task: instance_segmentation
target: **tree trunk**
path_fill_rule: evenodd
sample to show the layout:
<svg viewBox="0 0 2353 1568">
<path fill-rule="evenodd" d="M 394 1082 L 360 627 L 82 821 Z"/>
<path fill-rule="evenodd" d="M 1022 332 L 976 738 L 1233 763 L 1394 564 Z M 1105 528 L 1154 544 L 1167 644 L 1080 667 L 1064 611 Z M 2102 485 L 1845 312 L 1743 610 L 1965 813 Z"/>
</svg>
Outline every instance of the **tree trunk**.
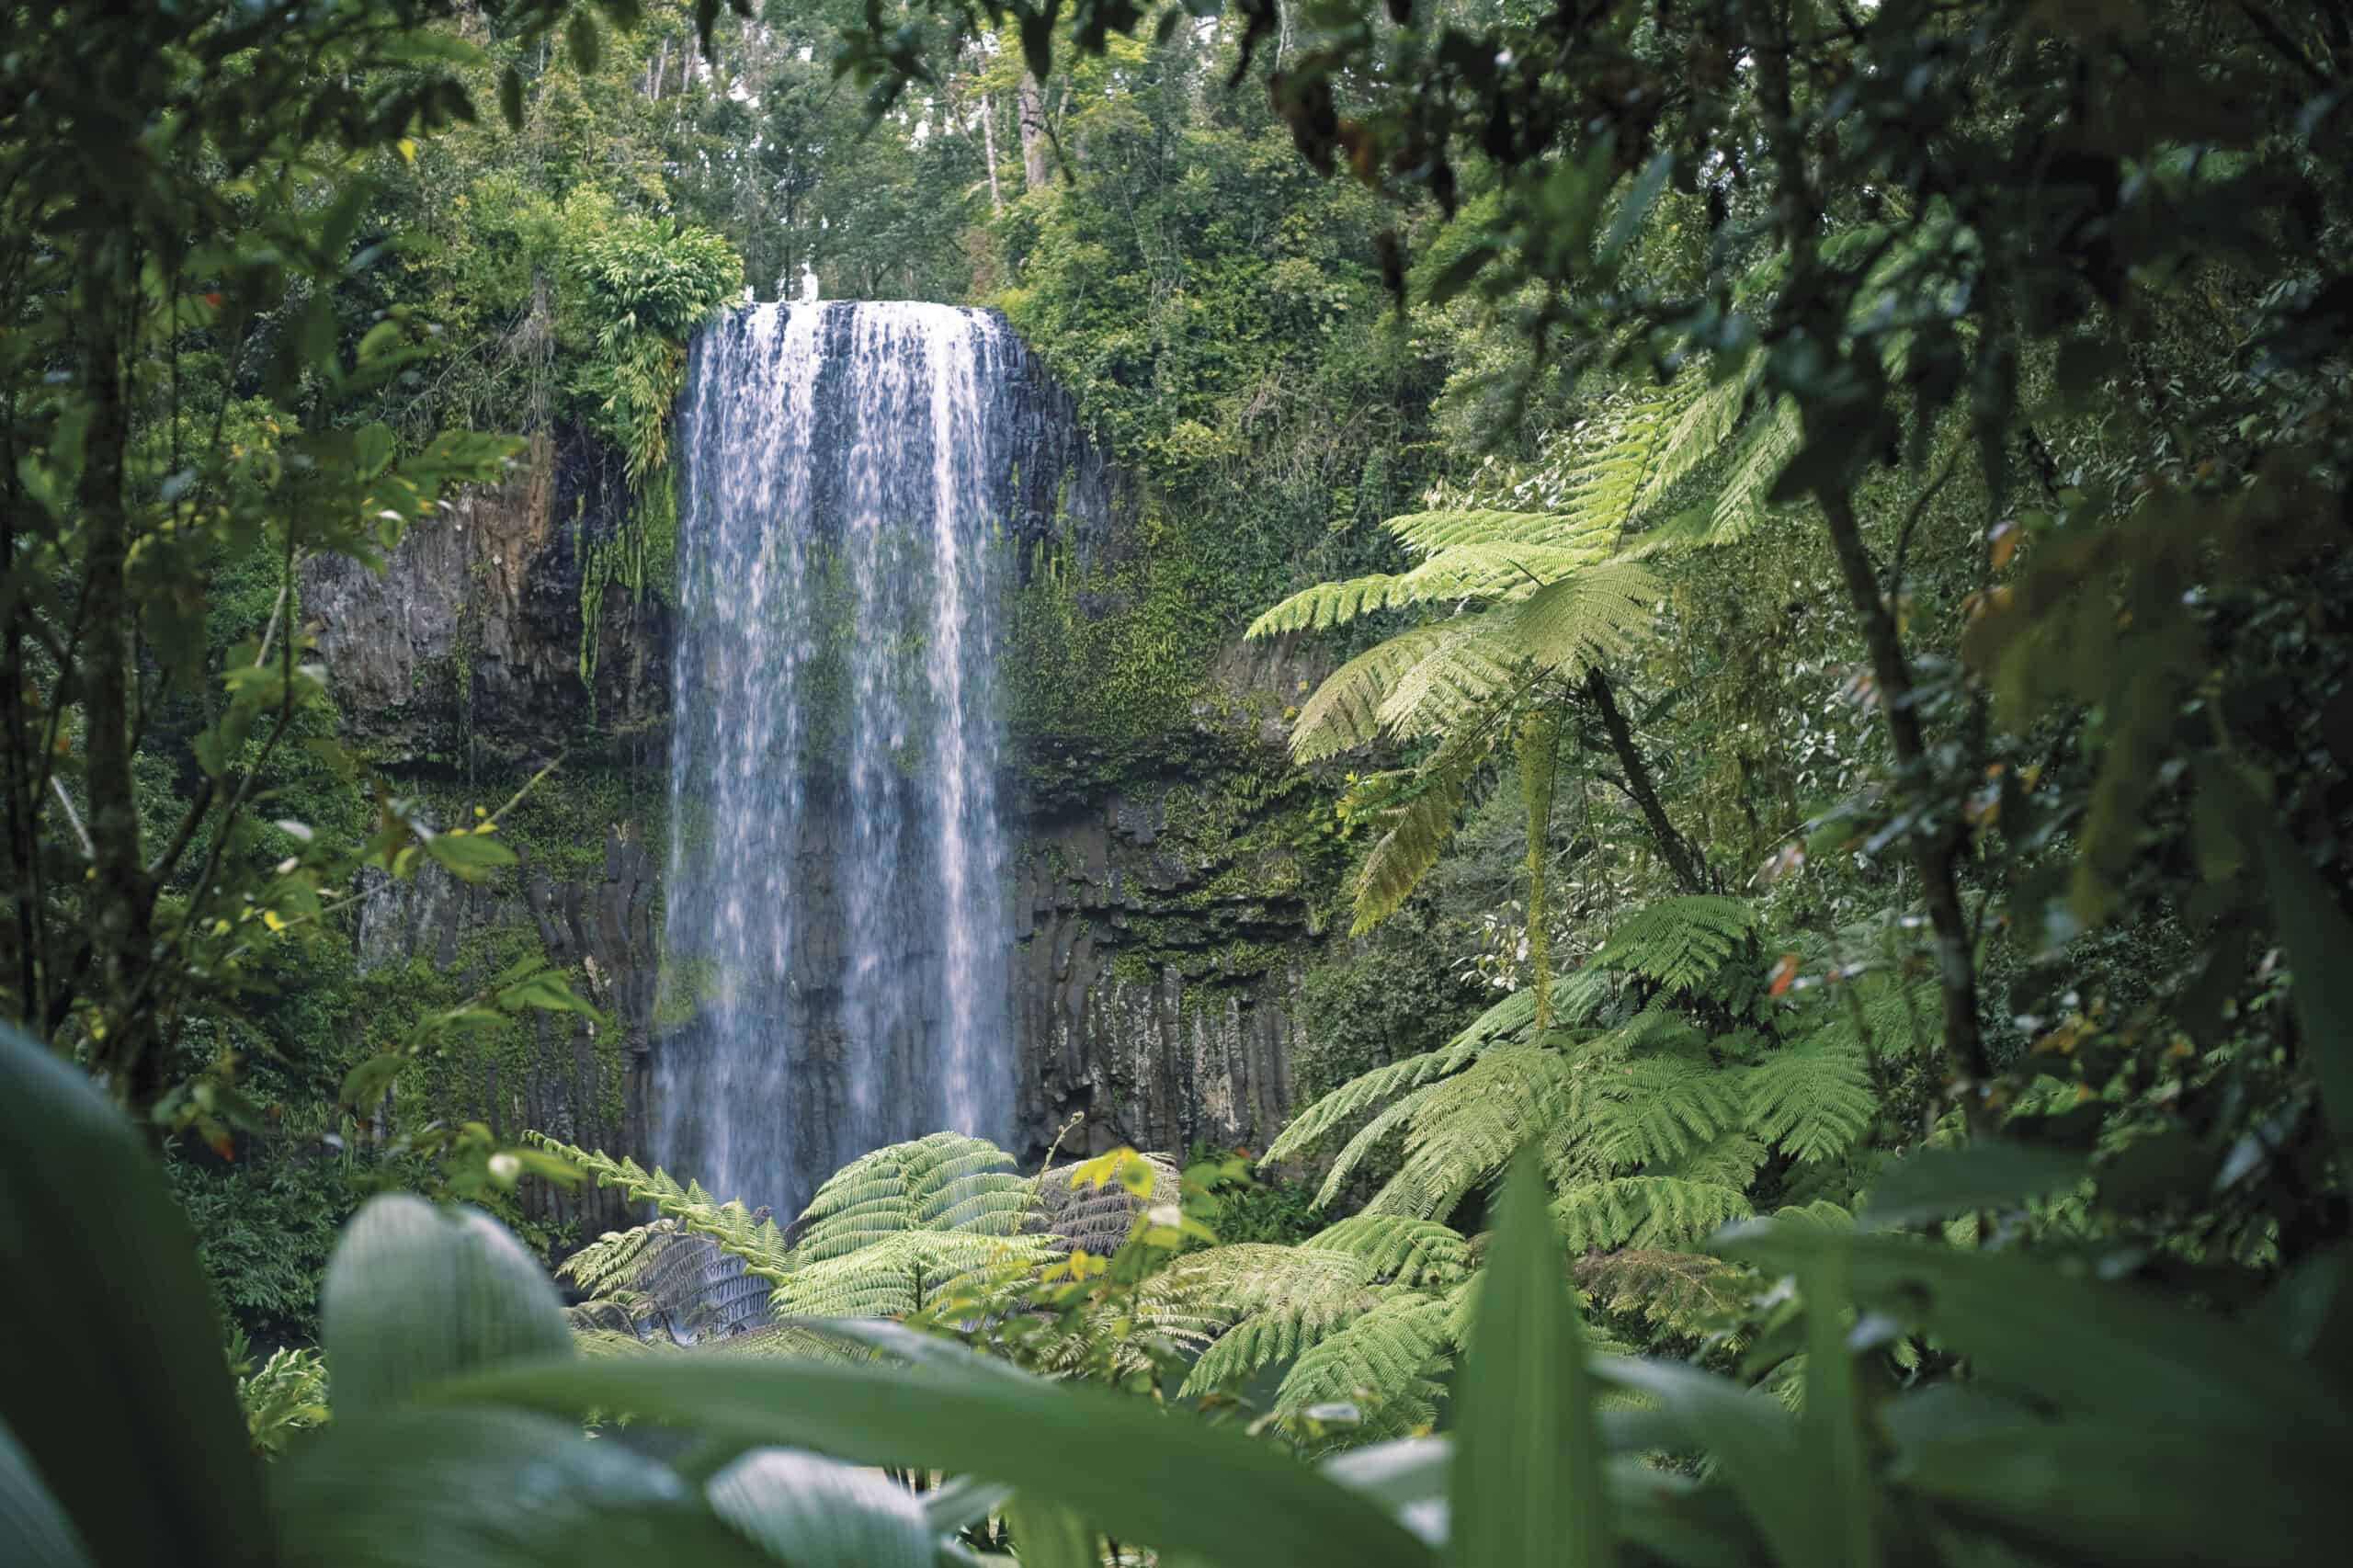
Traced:
<svg viewBox="0 0 2353 1568">
<path fill-rule="evenodd" d="M 1956 812 L 1948 824 L 1912 835 L 1915 861 L 1923 881 L 1923 898 L 1931 926 L 1942 1003 L 1945 1051 L 1950 1070 L 1964 1071 L 1982 1083 L 1994 1075 L 1983 1032 L 1971 930 L 1959 892 L 1957 877 L 1968 831 Z M 1877 584 L 1849 494 L 1826 491 L 1821 498 L 1835 551 L 1851 599 L 1860 620 L 1895 758 L 1901 771 L 1916 773 L 1926 766 L 1927 747 L 1915 704 L 1915 694 L 1895 619 Z M 1978 1101 L 1972 1096 L 1968 1103 L 1973 1123 Z"/>
<path fill-rule="evenodd" d="M 1658 850 L 1679 886 L 1688 894 L 1709 891 L 1699 858 L 1667 815 L 1652 778 L 1645 758 L 1614 698 L 1614 693 L 1599 665 L 1588 670 L 1585 692 L 1597 710 L 1624 778 L 1626 791 L 1642 813 Z"/>
<path fill-rule="evenodd" d="M 1035 77 L 1025 70 L 1019 83 L 1018 118 L 1026 190 L 1035 191 L 1044 187 L 1049 178 L 1049 149 L 1042 91 Z"/>
<path fill-rule="evenodd" d="M 125 331 L 115 312 L 103 305 L 92 312 L 86 361 L 91 415 L 78 497 L 85 532 L 87 652 L 80 673 L 85 733 L 85 783 L 93 855 L 89 923 L 103 1034 L 94 1040 L 93 1059 L 135 1111 L 143 1111 L 160 1090 L 162 1068 L 151 1009 L 131 1003 L 155 957 L 152 951 L 152 902 L 134 788 L 129 719 L 133 618 L 127 576 L 131 528 L 124 492 L 130 415 L 123 373 Z M 87 286 L 119 301 L 131 291 L 94 278 Z"/>
<path fill-rule="evenodd" d="M 983 137 L 985 163 L 993 215 L 1000 215 L 1004 210 L 994 133 L 995 108 L 993 95 L 983 93 L 982 99 L 981 121 Z"/>
</svg>

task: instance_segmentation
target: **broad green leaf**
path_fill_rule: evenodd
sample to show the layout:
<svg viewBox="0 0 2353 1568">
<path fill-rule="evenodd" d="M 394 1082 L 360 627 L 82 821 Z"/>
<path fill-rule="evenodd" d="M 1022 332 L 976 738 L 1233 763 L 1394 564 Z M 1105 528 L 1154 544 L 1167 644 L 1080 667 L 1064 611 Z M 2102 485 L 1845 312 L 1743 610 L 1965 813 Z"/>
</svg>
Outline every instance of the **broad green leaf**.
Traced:
<svg viewBox="0 0 2353 1568">
<path fill-rule="evenodd" d="M 2215 767 L 2201 777 L 2201 783 L 2223 792 L 2243 829 L 2255 838 L 2275 920 L 2287 950 L 2293 979 L 2291 999 L 2298 1028 L 2299 1051 L 2313 1075 L 2342 1164 L 2353 1161 L 2353 925 L 2295 843 L 2279 828 L 2271 811 L 2235 771 Z"/>
<path fill-rule="evenodd" d="M 1489 1264 L 1481 1279 L 1460 1390 L 1459 1461 L 1451 1469 L 1449 1561 L 1468 1568 L 1512 1568 L 1541 1561 L 1578 1568 L 1615 1562 L 1615 1542 L 1602 1475 L 1602 1452 L 1586 1352 L 1536 1152 L 1524 1146 L 1513 1163 Z"/>
<path fill-rule="evenodd" d="M 1802 1274 L 1835 1257 L 1846 1271 L 1847 1289 L 1859 1307 L 1884 1312 L 1927 1333 L 1970 1361 L 1972 1378 L 1990 1392 L 2007 1392 L 2063 1412 L 2124 1426 L 2141 1423 L 2177 1432 L 2187 1425 L 2204 1430 L 2208 1441 L 2353 1449 L 2353 1412 L 2312 1377 L 2309 1368 L 2223 1320 L 2185 1309 L 2131 1287 L 2094 1282 L 2013 1252 L 1965 1251 L 1911 1238 L 1773 1225 L 1739 1230 L 1713 1244 L 1714 1250 L 1768 1269 Z"/>
<path fill-rule="evenodd" d="M 1844 1330 L 1845 1297 L 1839 1259 L 1827 1259 L 1802 1278 L 1806 1352 L 1803 1411 L 1801 1425 L 1803 1446 L 1813 1460 L 1817 1517 L 1825 1520 L 1817 1560 L 1826 1567 L 1870 1568 L 1880 1561 L 1876 1544 L 1881 1497 L 1873 1484 L 1864 1414 L 1854 1360 Z"/>
<path fill-rule="evenodd" d="M 971 1477 L 957 1477 L 923 1496 L 921 1501 L 928 1528 L 934 1535 L 948 1535 L 984 1519 L 1011 1495 L 1009 1487 Z"/>
<path fill-rule="evenodd" d="M 1596 1358 L 1595 1371 L 1601 1380 L 1648 1396 L 1678 1426 L 1688 1446 L 1705 1450 L 1716 1460 L 1719 1478 L 1734 1493 L 1776 1562 L 1787 1568 L 1803 1568 L 1832 1560 L 1823 1552 L 1824 1524 L 1812 1487 L 1813 1469 L 1801 1444 L 1797 1420 L 1768 1395 L 1686 1365 L 1642 1359 Z"/>
<path fill-rule="evenodd" d="M 2353 1536 L 2353 1490 L 2346 1487 L 2342 1453 L 2306 1450 L 2291 1456 L 2211 1440 L 2187 1416 L 2170 1427 L 2021 1418 L 2006 1427 L 1988 1427 L 1906 1446 L 1899 1478 L 1908 1490 L 1938 1500 L 2004 1536 L 2035 1542 L 2063 1560 L 2154 1567 L 2201 1568 L 2219 1563 L 2299 1563 L 2335 1561 Z"/>
<path fill-rule="evenodd" d="M 938 1469 L 994 1479 L 1068 1506 L 1116 1536 L 1239 1567 L 1324 1561 L 1425 1568 L 1433 1561 L 1419 1541 L 1370 1504 L 1296 1461 L 1278 1460 L 1250 1437 L 1102 1390 L 943 1364 L 908 1368 L 683 1357 L 550 1363 L 494 1370 L 444 1386 L 442 1398 L 522 1405 L 563 1415 L 622 1412 L 719 1434 L 820 1450 L 847 1460 Z"/>
<path fill-rule="evenodd" d="M 334 1407 L 338 1420 L 401 1401 L 422 1385 L 511 1359 L 570 1355 L 574 1345 L 558 1293 L 536 1263 L 497 1221 L 473 1209 L 440 1210 L 414 1195 L 388 1194 L 370 1199 L 347 1227 L 329 1264 L 321 1292 L 323 1329 Z"/>
<path fill-rule="evenodd" d="M 1016 1496 L 1006 1507 L 1018 1560 L 1028 1568 L 1098 1568 L 1102 1559 L 1094 1534 L 1080 1517 L 1054 1504 Z"/>
<path fill-rule="evenodd" d="M 421 845 L 427 856 L 466 881 L 478 881 L 517 862 L 516 854 L 494 837 L 470 833 L 460 834 L 440 833 L 425 839 Z"/>
<path fill-rule="evenodd" d="M 1867 1201 L 1857 1219 L 1865 1229 L 1898 1226 L 1991 1209 L 2013 1207 L 2026 1199 L 2072 1188 L 2089 1172 L 2086 1156 L 2069 1151 L 1986 1140 L 1949 1148 L 1924 1147 L 1881 1169 L 1872 1179 Z"/>
<path fill-rule="evenodd" d="M 6 1541 L 10 1562 L 20 1568 L 90 1568 L 90 1558 L 78 1532 L 31 1466 L 30 1460 L 4 1422 L 0 1424 L 0 1541 Z"/>
<path fill-rule="evenodd" d="M 6 1024 L 0 1028 L 0 1418 L 96 1562 L 111 1564 L 265 1565 L 274 1560 L 259 1488 L 195 1246 L 150 1147 L 83 1074 Z"/>
<path fill-rule="evenodd" d="M 720 1519 L 693 1487 L 663 1465 L 614 1440 L 590 1440 L 574 1424 L 509 1410 L 411 1408 L 337 1419 L 270 1472 L 271 1505 L 288 1563 L 323 1568 L 639 1568 L 664 1562 L 737 1568 L 770 1562 L 765 1552 Z"/>
<path fill-rule="evenodd" d="M 747 1452 L 713 1477 L 705 1488 L 712 1509 L 748 1540 L 790 1568 L 931 1568 L 938 1540 L 917 1497 L 878 1471 L 792 1449 L 768 1448 Z"/>
</svg>

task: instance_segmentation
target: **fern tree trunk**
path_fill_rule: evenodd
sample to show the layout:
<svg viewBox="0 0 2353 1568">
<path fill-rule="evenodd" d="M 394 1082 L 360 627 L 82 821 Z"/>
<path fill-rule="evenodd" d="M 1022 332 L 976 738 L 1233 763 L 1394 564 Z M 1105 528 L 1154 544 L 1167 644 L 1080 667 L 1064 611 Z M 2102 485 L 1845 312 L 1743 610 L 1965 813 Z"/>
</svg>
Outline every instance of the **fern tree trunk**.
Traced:
<svg viewBox="0 0 2353 1568">
<path fill-rule="evenodd" d="M 1959 891 L 1959 870 L 1966 843 L 1966 824 L 1954 813 L 1946 824 L 1914 834 L 1913 848 L 1931 929 L 1942 1003 L 1943 1043 L 1949 1069 L 1963 1071 L 1981 1083 L 1994 1075 L 1984 1033 L 1971 929 Z M 1916 693 L 1893 613 L 1879 588 L 1849 494 L 1839 490 L 1821 495 L 1830 537 L 1847 591 L 1859 617 L 1893 751 L 1901 770 L 1917 775 L 1927 767 L 1927 747 L 1916 707 Z"/>
<path fill-rule="evenodd" d="M 1552 1026 L 1552 975 L 1546 903 L 1549 827 L 1557 781 L 1558 726 L 1551 714 L 1539 711 L 1524 722 L 1519 739 L 1519 757 L 1526 810 L 1527 919 L 1528 952 L 1536 1000 L 1535 1028 L 1540 1033 Z"/>
<path fill-rule="evenodd" d="M 1644 756 L 1615 699 L 1613 688 L 1597 665 L 1587 672 L 1584 693 L 1594 707 L 1620 766 L 1625 790 L 1641 812 L 1655 846 L 1682 892 L 1694 894 L 1711 891 L 1699 858 L 1666 812 Z"/>
</svg>

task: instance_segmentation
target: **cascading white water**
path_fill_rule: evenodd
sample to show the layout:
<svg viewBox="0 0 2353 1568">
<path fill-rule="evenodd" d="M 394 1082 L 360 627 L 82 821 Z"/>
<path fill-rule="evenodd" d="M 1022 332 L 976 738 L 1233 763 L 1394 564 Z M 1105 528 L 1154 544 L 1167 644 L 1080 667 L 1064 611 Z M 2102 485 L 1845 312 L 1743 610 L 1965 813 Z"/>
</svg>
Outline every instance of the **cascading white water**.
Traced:
<svg viewBox="0 0 2353 1568">
<path fill-rule="evenodd" d="M 883 1143 L 943 1128 L 1007 1139 L 1014 1080 L 1006 1016 L 1007 933 L 997 803 L 995 517 L 1010 463 L 1005 411 L 1010 341 L 990 314 L 923 303 L 760 305 L 731 315 L 698 340 L 678 427 L 682 471 L 665 963 L 668 992 L 696 1011 L 657 1051 L 653 1153 L 671 1172 L 789 1216 L 839 1164 Z"/>
</svg>

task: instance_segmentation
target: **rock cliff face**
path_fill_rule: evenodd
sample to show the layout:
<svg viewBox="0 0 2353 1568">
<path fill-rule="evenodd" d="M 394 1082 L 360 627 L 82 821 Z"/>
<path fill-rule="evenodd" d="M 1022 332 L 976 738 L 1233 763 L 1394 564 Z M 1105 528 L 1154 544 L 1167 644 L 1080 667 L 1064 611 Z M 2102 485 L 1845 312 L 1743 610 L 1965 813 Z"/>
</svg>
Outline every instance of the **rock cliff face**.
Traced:
<svg viewBox="0 0 2353 1568">
<path fill-rule="evenodd" d="M 489 797 L 563 759 L 508 835 L 526 864 L 486 887 L 434 879 L 378 887 L 362 910 L 361 962 L 426 961 L 459 973 L 534 940 L 607 1010 L 609 1039 L 564 1016 L 529 1020 L 529 1039 L 438 1080 L 439 1113 L 480 1116 L 504 1135 L 528 1127 L 641 1157 L 645 1152 L 649 1058 L 690 1023 L 687 985 L 657 986 L 673 613 L 655 593 L 602 595 L 593 688 L 582 676 L 582 562 L 619 528 L 625 499 L 617 463 L 577 437 L 542 439 L 508 483 L 457 500 L 436 524 L 412 528 L 381 575 L 345 562 L 316 563 L 304 577 L 304 603 L 352 732 L 382 769 L 451 799 Z M 1285 781 L 1279 712 L 1307 674 L 1286 656 L 1234 648 L 1212 665 L 1192 733 L 1172 739 L 1160 760 L 1033 806 L 1022 793 L 1018 755 L 1001 792 L 1011 818 L 1009 1006 L 1019 1046 L 1018 1138 L 1033 1157 L 1062 1133 L 1065 1151 L 1123 1142 L 1181 1151 L 1191 1139 L 1263 1145 L 1290 1104 L 1291 997 L 1318 937 L 1312 806 Z M 1006 530 L 1025 574 L 1048 549 L 1087 571 L 1140 552 L 1134 488 L 1084 435 L 1066 397 L 1029 357 L 1016 385 L 1017 463 Z M 821 984 L 829 889 L 812 855 L 795 967 Z M 619 1217 L 608 1195 L 535 1197 L 540 1217 L 607 1225 Z M 1091 618 L 1123 613 L 1110 596 L 1079 606 Z"/>
</svg>

